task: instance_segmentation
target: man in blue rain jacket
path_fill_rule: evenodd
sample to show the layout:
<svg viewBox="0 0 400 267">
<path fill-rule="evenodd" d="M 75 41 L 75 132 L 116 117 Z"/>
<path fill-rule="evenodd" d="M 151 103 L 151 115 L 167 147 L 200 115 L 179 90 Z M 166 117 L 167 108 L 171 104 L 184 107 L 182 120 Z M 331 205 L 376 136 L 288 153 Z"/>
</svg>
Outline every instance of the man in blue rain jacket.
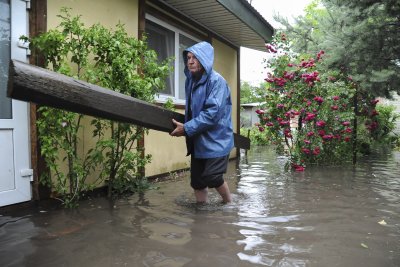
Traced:
<svg viewBox="0 0 400 267">
<path fill-rule="evenodd" d="M 184 50 L 183 57 L 185 64 L 184 72 L 186 76 L 185 89 L 186 97 L 185 124 L 172 120 L 176 127 L 171 134 L 173 136 L 186 136 L 188 155 L 191 154 L 191 185 L 194 190 L 196 201 L 201 203 L 207 201 L 208 188 L 215 188 L 221 196 L 224 203 L 231 202 L 231 196 L 228 185 L 223 179 L 223 175 L 226 171 L 229 158 L 229 154 L 234 145 L 233 140 L 233 133 L 231 117 L 232 105 L 229 86 L 223 77 L 213 69 L 214 53 L 213 47 L 207 42 L 200 42 Z"/>
</svg>

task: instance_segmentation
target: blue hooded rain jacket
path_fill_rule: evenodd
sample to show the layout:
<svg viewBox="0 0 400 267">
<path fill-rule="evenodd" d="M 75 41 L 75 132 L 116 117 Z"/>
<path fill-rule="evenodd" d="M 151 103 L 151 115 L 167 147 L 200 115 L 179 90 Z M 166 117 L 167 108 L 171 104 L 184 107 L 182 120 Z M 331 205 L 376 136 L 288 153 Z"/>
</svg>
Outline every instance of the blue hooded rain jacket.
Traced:
<svg viewBox="0 0 400 267">
<path fill-rule="evenodd" d="M 214 54 L 214 49 L 208 42 L 200 42 L 184 50 L 183 55 L 185 66 L 184 72 L 186 76 L 185 87 L 186 100 L 185 121 L 184 127 L 187 137 L 188 154 L 194 154 L 194 158 L 213 158 L 225 156 L 229 154 L 234 145 L 233 138 L 233 131 L 231 117 L 232 105 L 229 86 L 225 80 L 220 74 L 213 70 Z M 193 80 L 190 72 L 187 67 L 187 52 L 193 53 L 199 61 L 205 70 L 202 77 L 197 82 Z M 189 107 L 191 110 L 191 118 L 189 118 Z"/>
</svg>

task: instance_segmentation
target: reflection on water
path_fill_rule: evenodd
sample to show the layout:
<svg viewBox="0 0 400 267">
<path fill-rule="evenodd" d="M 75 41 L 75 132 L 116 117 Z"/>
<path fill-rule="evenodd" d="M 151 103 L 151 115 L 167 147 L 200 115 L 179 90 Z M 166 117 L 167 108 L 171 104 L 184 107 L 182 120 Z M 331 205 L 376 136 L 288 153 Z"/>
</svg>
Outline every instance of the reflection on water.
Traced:
<svg viewBox="0 0 400 267">
<path fill-rule="evenodd" d="M 196 204 L 186 175 L 175 181 L 167 181 L 159 184 L 160 189 L 113 202 L 100 198 L 84 202 L 78 210 L 31 210 L 29 214 L 0 216 L 0 266 L 156 266 L 161 267 L 196 266 L 241 266 L 400 266 L 400 153 L 381 153 L 377 156 L 363 158 L 356 167 L 308 167 L 304 173 L 289 173 L 284 171 L 285 157 L 276 157 L 273 151 L 262 148 L 254 148 L 239 162 L 231 162 L 226 177 L 233 194 L 233 203 L 224 206 L 216 191 L 210 190 L 210 203 L 203 205 Z"/>
<path fill-rule="evenodd" d="M 265 161 L 265 157 L 274 158 L 275 154 L 271 151 L 265 152 L 259 152 L 255 151 L 248 155 L 247 162 L 240 165 L 240 180 L 238 184 L 237 191 L 240 196 L 240 202 L 238 202 L 238 220 L 235 224 L 241 227 L 239 232 L 243 235 L 243 239 L 237 241 L 237 244 L 244 245 L 243 250 L 237 254 L 240 259 L 255 264 L 270 266 L 306 266 L 311 248 L 311 244 L 298 242 L 306 233 L 313 230 L 312 226 L 301 224 L 300 211 L 287 204 L 291 199 L 293 191 L 290 187 L 291 182 L 283 170 L 286 159 L 282 158 L 274 161 Z"/>
</svg>

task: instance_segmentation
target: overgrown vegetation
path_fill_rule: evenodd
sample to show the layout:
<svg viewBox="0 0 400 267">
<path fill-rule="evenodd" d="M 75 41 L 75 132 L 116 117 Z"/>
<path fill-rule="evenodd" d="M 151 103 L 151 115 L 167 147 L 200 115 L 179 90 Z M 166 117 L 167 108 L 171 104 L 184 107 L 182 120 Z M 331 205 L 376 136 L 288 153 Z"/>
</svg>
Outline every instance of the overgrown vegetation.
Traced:
<svg viewBox="0 0 400 267">
<path fill-rule="evenodd" d="M 289 155 L 291 167 L 300 172 L 309 164 L 334 164 L 354 160 L 357 152 L 367 153 L 372 144 L 377 142 L 384 143 L 391 142 L 390 134 L 394 127 L 394 122 L 398 116 L 394 114 L 392 108 L 377 105 L 379 101 L 369 91 L 365 90 L 344 71 L 327 69 L 322 60 L 326 55 L 324 51 L 319 51 L 314 57 L 304 54 L 294 53 L 285 34 L 277 34 L 272 43 L 266 45 L 268 52 L 273 55 L 267 66 L 271 71 L 267 79 L 268 85 L 265 92 L 265 104 L 257 112 L 260 118 L 259 131 L 264 133 L 267 139 L 276 146 L 278 153 L 284 153 Z"/>
<path fill-rule="evenodd" d="M 285 27 L 281 31 L 285 35 L 277 34 L 273 43 L 267 45 L 267 50 L 273 57 L 266 67 L 271 68 L 271 76 L 267 78 L 269 85 L 265 87 L 266 103 L 259 111 L 260 120 L 259 129 L 265 136 L 265 140 L 277 146 L 279 152 L 289 153 L 294 168 L 301 170 L 308 164 L 326 164 L 354 160 L 357 153 L 369 153 L 374 145 L 380 144 L 399 145 L 399 136 L 393 133 L 395 122 L 398 118 L 393 107 L 379 104 L 378 97 L 391 98 L 394 92 L 400 93 L 399 83 L 400 79 L 400 41 L 399 22 L 400 2 L 391 0 L 375 1 L 326 0 L 315 0 L 305 8 L 305 15 L 297 17 L 294 23 L 289 23 L 287 19 L 278 15 L 273 17 Z"/>
<path fill-rule="evenodd" d="M 257 126 L 253 126 L 251 127 L 242 127 L 240 130 L 240 134 L 249 138 L 252 146 L 253 145 L 260 146 L 267 145 L 271 144 L 271 141 L 269 137 L 265 133 L 261 132 Z"/>
<path fill-rule="evenodd" d="M 265 96 L 264 91 L 265 83 L 263 83 L 258 86 L 254 86 L 249 83 L 245 81 L 241 81 L 240 94 L 240 100 L 241 104 L 254 103 L 262 102 L 265 101 L 264 94 Z"/>
<path fill-rule="evenodd" d="M 39 115 L 37 123 L 41 153 L 49 169 L 48 173 L 43 174 L 40 178 L 41 183 L 47 185 L 52 188 L 60 200 L 68 207 L 76 206 L 79 200 L 85 192 L 101 184 L 106 183 L 108 187 L 108 197 L 148 187 L 140 171 L 151 159 L 151 155 L 143 155 L 142 147 L 137 143 L 147 131 L 142 128 L 128 124 L 94 118 L 89 125 L 82 122 L 86 119 L 82 115 L 47 107 L 40 107 L 38 111 Z M 156 53 L 148 49 L 145 37 L 141 40 L 129 36 L 125 30 L 123 24 L 117 24 L 114 30 L 108 29 L 98 23 L 87 28 L 82 22 L 80 16 L 72 16 L 70 9 L 62 8 L 58 16 L 61 20 L 58 27 L 33 38 L 22 37 L 30 43 L 30 48 L 35 50 L 44 56 L 47 68 L 66 75 L 98 85 L 145 101 L 152 102 L 156 93 L 163 89 L 165 77 L 170 73 L 169 61 L 158 62 Z M 91 147 L 87 148 L 89 139 L 82 141 L 82 131 L 88 132 L 92 131 Z M 66 165 L 67 169 L 61 169 L 62 163 Z M 88 177 L 97 177 L 94 181 Z"/>
<path fill-rule="evenodd" d="M 400 93 L 400 28 L 400 1 L 396 0 L 366 1 L 338 0 L 314 0 L 305 10 L 305 15 L 298 17 L 293 25 L 289 23 L 287 19 L 278 16 L 274 17 L 285 27 L 285 32 L 292 42 L 292 50 L 301 53 L 315 54 L 321 50 L 329 51 L 329 56 L 325 59 L 327 67 L 331 70 L 340 70 L 353 78 L 361 88 L 375 96 L 381 96 L 390 97 L 392 92 Z"/>
</svg>

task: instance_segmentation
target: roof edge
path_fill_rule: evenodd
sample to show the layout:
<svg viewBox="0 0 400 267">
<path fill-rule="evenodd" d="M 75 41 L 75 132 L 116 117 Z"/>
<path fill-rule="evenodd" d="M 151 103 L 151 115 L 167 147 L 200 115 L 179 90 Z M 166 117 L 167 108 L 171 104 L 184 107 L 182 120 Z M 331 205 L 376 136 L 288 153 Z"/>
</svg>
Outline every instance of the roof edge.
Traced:
<svg viewBox="0 0 400 267">
<path fill-rule="evenodd" d="M 274 33 L 274 29 L 262 16 L 256 9 L 245 0 L 215 0 L 222 5 L 239 19 L 249 26 L 251 28 L 261 37 L 267 42 L 271 41 L 272 37 Z"/>
</svg>

